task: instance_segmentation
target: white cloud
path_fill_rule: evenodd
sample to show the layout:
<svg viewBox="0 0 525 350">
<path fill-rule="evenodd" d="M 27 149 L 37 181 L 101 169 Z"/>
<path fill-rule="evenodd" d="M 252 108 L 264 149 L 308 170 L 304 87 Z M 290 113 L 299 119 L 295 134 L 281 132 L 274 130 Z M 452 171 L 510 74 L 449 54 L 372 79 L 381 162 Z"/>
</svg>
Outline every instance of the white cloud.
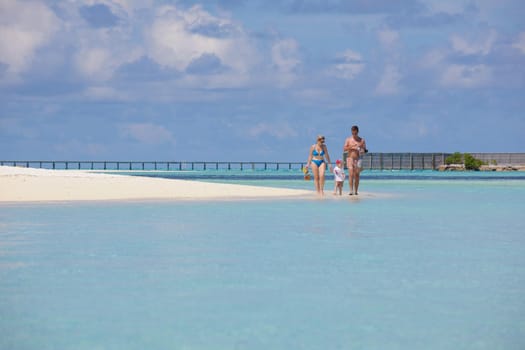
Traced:
<svg viewBox="0 0 525 350">
<path fill-rule="evenodd" d="M 423 115 L 419 115 L 416 117 L 411 117 L 405 118 L 406 120 L 402 121 L 398 128 L 392 131 L 396 135 L 405 139 L 410 139 L 414 140 L 421 139 L 438 135 L 440 129 L 437 124 L 435 120 L 428 116 Z M 403 120 L 403 118 L 399 118 L 395 120 Z"/>
<path fill-rule="evenodd" d="M 138 10 L 150 8 L 154 6 L 154 0 L 83 0 L 85 4 L 90 5 L 101 4 L 105 4 L 110 8 L 112 12 L 119 15 L 123 15 L 127 17 L 133 17 L 136 11 Z"/>
<path fill-rule="evenodd" d="M 271 53 L 272 62 L 279 75 L 277 79 L 280 86 L 285 86 L 291 84 L 296 78 L 296 71 L 301 63 L 299 56 L 299 44 L 293 39 L 282 39 L 272 44 Z"/>
<path fill-rule="evenodd" d="M 58 74 L 69 68 L 69 61 L 81 79 L 98 82 L 107 81 L 113 78 L 115 71 L 124 64 L 134 62 L 144 55 L 142 38 L 137 35 L 137 30 L 142 23 L 137 21 L 133 22 L 130 20 L 134 7 L 125 4 L 129 1 L 105 0 L 81 0 L 77 1 L 66 1 L 56 2 L 54 6 L 61 19 L 61 31 L 56 33 L 53 48 L 53 54 L 61 58 L 63 62 L 54 64 Z M 107 27 L 98 27 L 90 25 L 82 15 L 81 7 L 99 4 L 106 4 L 112 14 L 119 20 Z M 50 67 L 41 67 L 42 70 Z"/>
<path fill-rule="evenodd" d="M 98 48 L 85 48 L 77 52 L 76 59 L 77 69 L 87 77 L 97 77 L 101 80 L 105 80 L 110 78 L 114 70 L 114 65 L 108 65 L 107 62 L 112 57 L 110 49 Z"/>
<path fill-rule="evenodd" d="M 186 10 L 173 6 L 165 6 L 158 9 L 156 17 L 147 36 L 148 44 L 148 54 L 154 61 L 163 66 L 177 69 L 182 72 L 195 60 L 205 55 L 213 55 L 220 59 L 221 64 L 232 69 L 238 79 L 244 79 L 243 75 L 248 73 L 256 58 L 246 35 L 241 27 L 228 18 L 212 16 L 198 4 Z"/>
<path fill-rule="evenodd" d="M 81 156 L 96 157 L 104 156 L 108 151 L 107 147 L 103 144 L 98 143 L 86 142 L 83 140 L 72 139 L 61 143 L 54 144 L 52 148 L 54 152 L 58 153 L 62 157 L 77 157 Z"/>
<path fill-rule="evenodd" d="M 145 51 L 143 47 L 143 43 L 133 34 L 133 29 L 130 24 L 124 21 L 115 26 L 110 27 L 96 28 L 87 25 L 83 25 L 84 20 L 78 17 L 78 8 L 79 4 L 66 4 L 63 9 L 69 11 L 68 33 L 67 34 L 68 38 L 73 38 L 74 42 L 72 44 L 77 47 L 73 58 L 76 69 L 84 79 L 99 82 L 107 81 L 112 79 L 116 70 L 120 67 L 125 64 L 134 62 L 144 55 Z M 123 8 L 118 2 L 106 0 L 102 3 L 104 3 L 111 8 L 112 13 L 118 14 L 119 18 L 126 17 L 132 13 L 133 8 Z M 85 0 L 84 3 L 91 4 L 96 2 L 89 0 Z"/>
<path fill-rule="evenodd" d="M 385 66 L 385 70 L 381 80 L 375 89 L 375 93 L 379 95 L 390 95 L 397 94 L 400 89 L 399 83 L 402 77 L 398 67 L 392 64 L 388 64 Z"/>
<path fill-rule="evenodd" d="M 120 129 L 121 135 L 125 137 L 129 137 L 141 143 L 153 145 L 158 144 L 171 143 L 175 142 L 172 132 L 163 126 L 151 123 L 130 123 L 121 126 Z"/>
<path fill-rule="evenodd" d="M 420 62 L 420 66 L 424 68 L 432 68 L 437 66 L 441 64 L 446 57 L 448 55 L 443 50 L 439 50 L 435 49 L 437 50 L 432 50 L 423 56 L 423 57 Z"/>
<path fill-rule="evenodd" d="M 107 148 L 104 144 L 96 143 L 88 143 L 84 145 L 85 149 L 85 153 L 91 156 L 98 156 L 107 153 L 108 149 Z"/>
<path fill-rule="evenodd" d="M 423 137 L 428 136 L 429 132 L 429 128 L 427 124 L 422 120 L 411 120 L 413 121 L 409 121 L 406 125 L 406 128 L 411 131 L 412 131 L 411 134 L 416 135 L 420 137 Z"/>
<path fill-rule="evenodd" d="M 468 41 L 464 38 L 454 34 L 451 38 L 452 47 L 456 51 L 466 55 L 486 55 L 491 52 L 491 50 L 496 40 L 497 36 L 497 31 L 491 30 L 485 38 L 481 40 L 474 40 Z"/>
<path fill-rule="evenodd" d="M 448 59 L 455 56 L 453 51 L 444 49 L 445 50 L 433 50 L 429 52 L 421 59 L 420 64 L 422 68 L 433 70 L 438 84 L 445 87 L 468 88 L 474 88 L 489 85 L 493 80 L 493 67 L 486 64 L 467 64 L 449 63 Z M 491 39 L 478 46 L 457 44 L 455 50 L 465 54 L 480 54 L 484 55 L 489 53 L 493 44 L 488 42 L 493 39 Z"/>
<path fill-rule="evenodd" d="M 511 46 L 521 51 L 522 54 L 525 54 L 525 32 L 521 32 L 517 41 Z"/>
<path fill-rule="evenodd" d="M 453 64 L 447 67 L 444 72 L 441 79 L 441 84 L 445 86 L 469 88 L 472 88 L 486 85 L 491 79 L 491 68 L 482 64 L 470 66 L 466 65 Z"/>
<path fill-rule="evenodd" d="M 142 50 L 136 46 L 135 48 L 120 44 L 118 36 L 108 40 L 105 46 L 99 47 L 95 40 L 86 42 L 77 52 L 75 56 L 75 62 L 77 69 L 86 79 L 96 81 L 105 81 L 110 80 L 117 69 L 124 64 L 133 62 L 139 59 L 142 55 Z"/>
<path fill-rule="evenodd" d="M 398 32 L 392 30 L 387 29 L 379 31 L 378 31 L 377 35 L 380 42 L 383 47 L 388 49 L 394 47 L 399 43 L 399 39 L 400 37 Z"/>
<path fill-rule="evenodd" d="M 378 38 L 385 53 L 384 56 L 384 71 L 381 79 L 375 89 L 375 95 L 393 95 L 400 92 L 400 87 L 399 83 L 402 77 L 399 67 L 401 55 L 400 37 L 399 32 L 388 29 L 377 31 Z"/>
<path fill-rule="evenodd" d="M 7 64 L 7 76 L 8 80 L 15 80 L 18 74 L 23 72 L 30 68 L 38 49 L 50 42 L 54 35 L 60 29 L 60 21 L 48 7 L 41 3 L 32 1 L 0 0 L 0 62 Z"/>
<path fill-rule="evenodd" d="M 360 54 L 349 49 L 337 56 L 338 63 L 334 64 L 330 70 L 330 75 L 340 78 L 350 80 L 354 79 L 357 75 L 363 71 L 365 67 L 365 64 Z"/>
<path fill-rule="evenodd" d="M 265 134 L 275 137 L 279 139 L 285 139 L 291 137 L 295 137 L 298 135 L 296 130 L 291 127 L 288 123 L 283 122 L 277 123 L 273 123 L 261 122 L 251 127 L 247 130 L 247 134 L 252 137 L 258 137 Z"/>
</svg>

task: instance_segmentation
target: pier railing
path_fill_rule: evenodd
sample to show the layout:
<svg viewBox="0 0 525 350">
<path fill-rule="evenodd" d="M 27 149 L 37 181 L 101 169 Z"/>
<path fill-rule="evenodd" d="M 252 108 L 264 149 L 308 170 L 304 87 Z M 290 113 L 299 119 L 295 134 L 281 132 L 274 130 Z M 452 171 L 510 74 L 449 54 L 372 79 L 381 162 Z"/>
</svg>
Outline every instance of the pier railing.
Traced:
<svg viewBox="0 0 525 350">
<path fill-rule="evenodd" d="M 209 161 L 80 161 L 76 160 L 58 161 L 47 161 L 33 160 L 15 161 L 9 160 L 7 161 L 0 161 L 0 165 L 19 166 L 24 167 L 52 169 L 100 170 L 145 171 L 157 170 L 158 171 L 180 171 L 189 170 L 194 171 L 217 170 L 299 170 L 306 164 L 299 162 L 231 162 Z"/>
<path fill-rule="evenodd" d="M 306 162 L 258 162 L 240 161 L 236 162 L 220 161 L 104 161 L 78 160 L 0 160 L 0 165 L 5 165 L 38 168 L 53 169 L 104 170 L 148 171 L 152 170 L 163 171 L 177 171 L 191 170 L 195 171 L 214 170 L 235 170 L 239 171 L 250 170 L 300 170 Z M 434 170 L 440 167 L 451 153 L 366 153 L 362 160 L 363 169 L 367 170 Z M 525 164 L 525 153 L 470 153 L 475 157 L 489 163 L 506 164 L 510 165 Z M 333 160 L 342 157 L 333 153 Z"/>
</svg>

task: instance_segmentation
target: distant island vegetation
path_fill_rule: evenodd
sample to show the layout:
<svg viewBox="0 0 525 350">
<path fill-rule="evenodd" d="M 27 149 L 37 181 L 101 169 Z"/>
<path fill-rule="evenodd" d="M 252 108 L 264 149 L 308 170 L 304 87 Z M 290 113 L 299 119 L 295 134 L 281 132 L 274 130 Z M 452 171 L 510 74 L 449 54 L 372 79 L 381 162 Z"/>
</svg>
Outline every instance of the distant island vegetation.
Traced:
<svg viewBox="0 0 525 350">
<path fill-rule="evenodd" d="M 449 156 L 445 160 L 445 165 L 463 165 L 466 170 L 480 170 L 481 165 L 487 165 L 487 163 L 474 157 L 469 153 L 464 153 L 456 152 Z"/>
</svg>

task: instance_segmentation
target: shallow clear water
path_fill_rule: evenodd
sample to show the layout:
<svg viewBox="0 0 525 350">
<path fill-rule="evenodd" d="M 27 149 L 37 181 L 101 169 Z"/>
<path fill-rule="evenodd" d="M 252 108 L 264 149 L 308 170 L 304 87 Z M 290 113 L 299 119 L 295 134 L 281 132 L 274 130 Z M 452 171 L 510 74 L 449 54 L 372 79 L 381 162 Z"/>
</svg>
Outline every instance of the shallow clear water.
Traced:
<svg viewBox="0 0 525 350">
<path fill-rule="evenodd" d="M 131 175 L 183 179 L 211 179 L 225 181 L 260 180 L 298 180 L 303 178 L 303 174 L 301 170 L 297 169 L 287 170 L 288 169 L 274 170 L 256 170 L 246 169 L 242 171 L 236 170 L 174 171 L 115 171 L 111 173 Z M 518 171 L 500 172 L 476 171 L 441 172 L 429 170 L 393 170 L 389 171 L 371 170 L 364 170 L 361 174 L 361 178 L 365 180 L 380 180 L 384 179 L 409 180 L 438 180 L 442 179 L 453 180 L 525 180 L 525 172 Z M 330 174 L 326 177 L 330 179 L 334 176 Z"/>
<path fill-rule="evenodd" d="M 3 205 L 0 210 L 0 349 L 524 349 L 525 341 L 525 180 L 452 180 L 445 178 L 434 180 L 380 179 L 363 181 L 361 190 L 375 197 L 333 198 L 331 194 L 324 200 L 287 200 L 198 202 L 72 203 L 29 205 Z M 296 188 L 311 188 L 312 182 L 278 179 L 260 180 L 250 179 L 236 182 Z M 332 181 L 325 187 L 330 194 Z"/>
</svg>

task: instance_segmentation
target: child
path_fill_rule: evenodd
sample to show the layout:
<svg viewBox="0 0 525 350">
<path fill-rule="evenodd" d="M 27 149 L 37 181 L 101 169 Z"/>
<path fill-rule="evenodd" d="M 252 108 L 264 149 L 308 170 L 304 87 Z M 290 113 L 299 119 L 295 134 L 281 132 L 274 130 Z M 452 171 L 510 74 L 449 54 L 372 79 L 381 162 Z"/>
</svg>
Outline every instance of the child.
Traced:
<svg viewBox="0 0 525 350">
<path fill-rule="evenodd" d="M 340 196 L 341 194 L 342 196 L 342 191 L 345 178 L 345 173 L 343 169 L 342 168 L 342 163 L 339 159 L 336 161 L 336 165 L 333 170 L 334 174 L 334 179 L 335 183 L 334 188 L 334 193 L 332 194 L 336 195 L 338 192 Z"/>
</svg>

